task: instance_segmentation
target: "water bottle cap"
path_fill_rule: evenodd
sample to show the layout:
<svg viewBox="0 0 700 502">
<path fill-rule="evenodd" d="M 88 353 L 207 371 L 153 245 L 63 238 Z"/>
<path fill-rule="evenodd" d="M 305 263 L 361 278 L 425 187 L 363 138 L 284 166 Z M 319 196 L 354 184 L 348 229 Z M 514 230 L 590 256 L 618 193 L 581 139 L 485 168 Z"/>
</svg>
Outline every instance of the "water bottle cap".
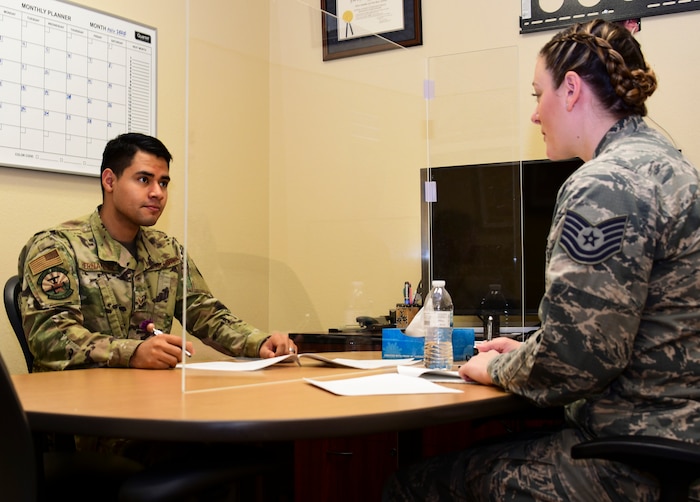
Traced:
<svg viewBox="0 0 700 502">
<path fill-rule="evenodd" d="M 438 287 L 445 287 L 445 281 L 443 280 L 433 280 L 432 282 L 432 286 L 433 288 Z"/>
</svg>

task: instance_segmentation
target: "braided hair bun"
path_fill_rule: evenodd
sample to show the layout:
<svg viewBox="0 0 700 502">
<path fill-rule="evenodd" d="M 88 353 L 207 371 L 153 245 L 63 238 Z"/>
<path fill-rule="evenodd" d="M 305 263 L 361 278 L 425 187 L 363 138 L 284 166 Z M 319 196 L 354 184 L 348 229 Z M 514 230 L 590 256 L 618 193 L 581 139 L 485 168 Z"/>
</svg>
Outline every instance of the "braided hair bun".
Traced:
<svg viewBox="0 0 700 502">
<path fill-rule="evenodd" d="M 656 90 L 657 80 L 654 71 L 647 65 L 638 42 L 628 30 L 617 24 L 597 19 L 589 22 L 576 24 L 558 33 L 541 49 L 540 54 L 552 76 L 555 87 L 559 88 L 567 71 L 574 71 L 589 84 L 601 102 L 611 113 L 619 118 L 631 115 L 645 116 L 647 112 L 645 101 Z"/>
</svg>

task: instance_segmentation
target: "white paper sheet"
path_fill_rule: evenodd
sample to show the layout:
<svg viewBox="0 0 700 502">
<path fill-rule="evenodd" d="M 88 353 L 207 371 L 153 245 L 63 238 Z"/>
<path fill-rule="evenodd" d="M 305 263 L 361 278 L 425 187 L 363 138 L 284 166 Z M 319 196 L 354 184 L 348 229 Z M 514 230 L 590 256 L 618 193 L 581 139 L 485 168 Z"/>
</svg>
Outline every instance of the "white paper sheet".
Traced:
<svg viewBox="0 0 700 502">
<path fill-rule="evenodd" d="M 338 380 L 326 381 L 305 378 L 304 380 L 311 384 L 334 394 L 342 396 L 396 395 L 401 394 L 422 394 L 445 393 L 461 393 L 461 390 L 441 386 L 427 380 L 395 373 L 384 374 Z"/>
<path fill-rule="evenodd" d="M 339 358 L 329 359 L 317 354 L 309 353 L 307 354 L 300 354 L 299 359 L 301 360 L 306 357 L 321 361 L 336 366 L 360 369 L 373 369 L 393 367 L 397 367 L 403 365 L 408 365 L 416 363 L 415 358 L 395 359 L 367 359 L 367 360 Z"/>
<path fill-rule="evenodd" d="M 258 359 L 247 361 L 218 361 L 195 363 L 189 363 L 185 366 L 189 369 L 220 371 L 252 371 L 262 369 L 281 362 L 300 362 L 306 358 L 320 361 L 332 366 L 360 369 L 374 369 L 392 367 L 396 367 L 400 365 L 408 365 L 416 362 L 414 358 L 398 359 L 367 359 L 369 360 L 339 358 L 331 359 L 321 355 L 313 353 L 306 353 L 297 355 L 292 354 L 263 359 Z M 182 367 L 184 366 L 181 362 L 177 367 Z"/>
<path fill-rule="evenodd" d="M 286 360 L 295 361 L 296 355 L 284 355 L 271 358 L 248 360 L 250 361 L 216 361 L 196 363 L 186 363 L 187 369 L 223 371 L 252 371 L 264 368 Z M 180 363 L 176 366 L 180 368 L 185 364 Z"/>
<path fill-rule="evenodd" d="M 472 381 L 468 382 L 460 377 L 457 371 L 445 370 L 438 370 L 426 368 L 422 366 L 401 366 L 397 368 L 397 372 L 403 375 L 420 378 L 433 382 L 448 383 L 476 383 Z"/>
</svg>

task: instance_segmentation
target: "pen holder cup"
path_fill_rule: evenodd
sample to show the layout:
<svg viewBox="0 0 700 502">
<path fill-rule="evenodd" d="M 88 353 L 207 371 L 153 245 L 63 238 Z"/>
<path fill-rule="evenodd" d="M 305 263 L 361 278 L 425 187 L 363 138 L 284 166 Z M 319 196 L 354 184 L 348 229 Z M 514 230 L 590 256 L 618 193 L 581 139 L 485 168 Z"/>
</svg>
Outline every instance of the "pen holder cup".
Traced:
<svg viewBox="0 0 700 502">
<path fill-rule="evenodd" d="M 409 325 L 420 309 L 421 308 L 417 306 L 403 305 L 400 304 L 396 306 L 396 328 L 405 328 Z"/>
</svg>

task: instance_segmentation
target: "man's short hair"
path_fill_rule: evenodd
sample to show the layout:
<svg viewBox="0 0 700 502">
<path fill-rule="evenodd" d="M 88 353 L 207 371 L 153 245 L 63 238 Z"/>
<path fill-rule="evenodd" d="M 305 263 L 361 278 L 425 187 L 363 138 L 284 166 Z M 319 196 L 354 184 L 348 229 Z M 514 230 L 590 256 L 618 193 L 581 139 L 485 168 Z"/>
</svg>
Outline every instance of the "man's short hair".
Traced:
<svg viewBox="0 0 700 502">
<path fill-rule="evenodd" d="M 100 173 L 102 174 L 106 169 L 111 169 L 117 178 L 121 176 L 123 172 L 131 163 L 137 152 L 140 151 L 151 154 L 166 161 L 169 167 L 172 156 L 165 146 L 161 141 L 154 137 L 139 133 L 124 133 L 109 141 L 104 149 Z"/>
</svg>

